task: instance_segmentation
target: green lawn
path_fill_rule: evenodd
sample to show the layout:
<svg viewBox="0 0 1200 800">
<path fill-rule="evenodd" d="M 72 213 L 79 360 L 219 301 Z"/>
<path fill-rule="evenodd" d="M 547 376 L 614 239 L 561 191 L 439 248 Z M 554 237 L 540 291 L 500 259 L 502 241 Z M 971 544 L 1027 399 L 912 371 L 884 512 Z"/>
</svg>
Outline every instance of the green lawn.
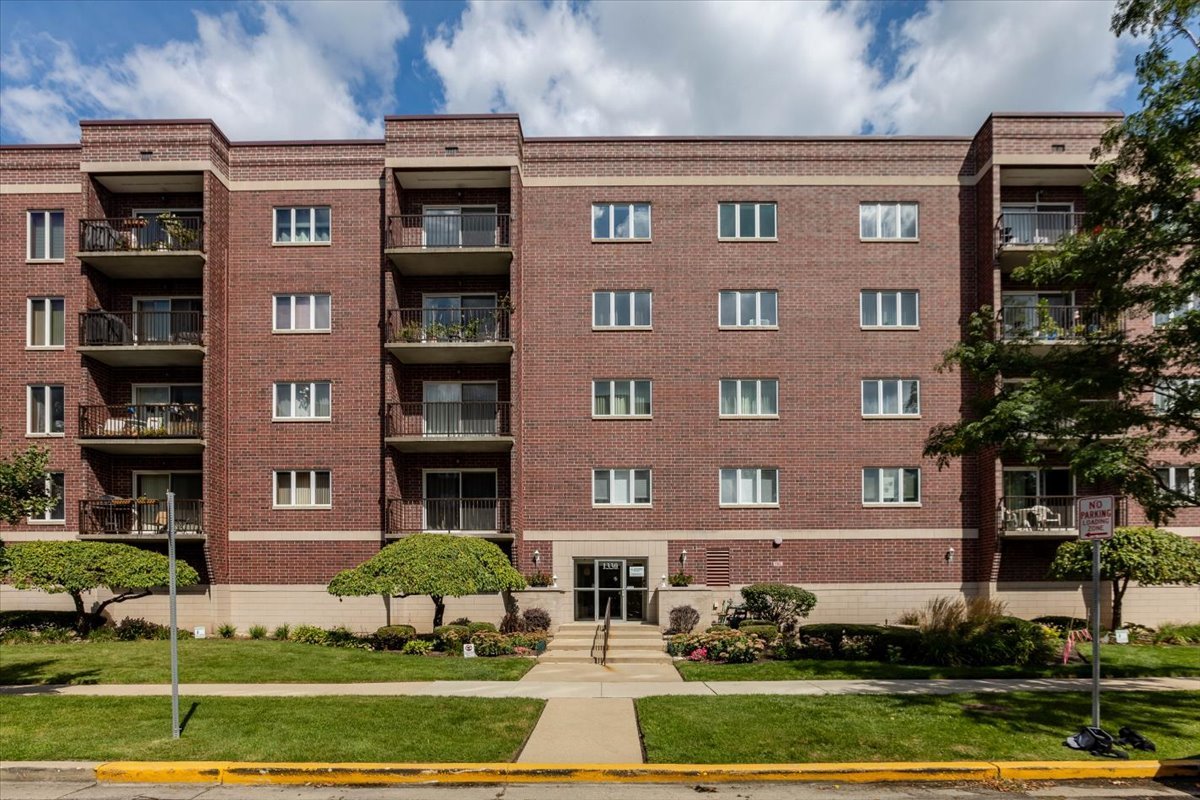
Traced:
<svg viewBox="0 0 1200 800">
<path fill-rule="evenodd" d="M 1055 665 L 1043 667 L 942 667 L 892 664 L 874 661 L 806 660 L 791 661 L 761 661 L 749 664 L 722 664 L 707 662 L 674 662 L 686 681 L 853 679 L 989 678 L 1046 677 L 1091 677 L 1091 666 L 1087 664 Z M 1101 668 L 1105 677 L 1200 676 L 1200 646 L 1136 646 L 1102 645 Z"/>
<path fill-rule="evenodd" d="M 180 642 L 180 682 L 209 683 L 316 682 L 325 683 L 448 680 L 517 680 L 535 664 L 533 658 L 467 658 L 428 656 L 405 656 L 394 653 L 335 648 L 286 642 L 235 640 L 184 640 Z M 164 683 L 170 681 L 168 641 L 139 641 L 42 645 L 7 645 L 0 648 L 0 684 Z"/>
<path fill-rule="evenodd" d="M 1093 759 L 1061 745 L 1063 737 L 1075 732 L 1090 719 L 1090 693 L 1018 693 L 1001 694 L 830 696 L 658 696 L 635 701 L 648 761 L 662 763 L 781 763 L 844 761 Z M 1111 732 L 1126 724 L 1156 742 L 1158 753 L 1131 752 L 1131 758 L 1171 758 L 1200 757 L 1200 692 L 1123 692 L 1107 696 L 1102 705 L 1102 722 Z"/>
<path fill-rule="evenodd" d="M 508 761 L 514 759 L 538 718 L 545 701 L 513 698 L 495 699 L 432 697 L 181 698 L 181 712 L 187 720 L 180 741 L 170 738 L 170 704 L 168 698 L 0 696 L 0 760 L 132 760 L 371 761 L 407 762 Z"/>
</svg>

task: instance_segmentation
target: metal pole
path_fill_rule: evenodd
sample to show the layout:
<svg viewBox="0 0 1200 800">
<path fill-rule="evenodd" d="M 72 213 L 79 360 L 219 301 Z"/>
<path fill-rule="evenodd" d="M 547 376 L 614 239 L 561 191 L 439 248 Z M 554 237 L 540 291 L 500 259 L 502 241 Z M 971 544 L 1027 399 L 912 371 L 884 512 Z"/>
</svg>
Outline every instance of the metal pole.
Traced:
<svg viewBox="0 0 1200 800">
<path fill-rule="evenodd" d="M 1101 540 L 1093 540 L 1093 620 L 1092 665 L 1092 725 L 1100 728 L 1100 677 L 1101 673 L 1100 654 L 1101 619 L 1101 568 Z"/>
<path fill-rule="evenodd" d="M 170 646 L 171 681 L 172 685 L 172 739 L 180 739 L 178 651 L 177 609 L 176 595 L 177 591 L 176 570 L 175 525 L 175 497 L 173 492 L 166 492 L 169 572 Z"/>
</svg>

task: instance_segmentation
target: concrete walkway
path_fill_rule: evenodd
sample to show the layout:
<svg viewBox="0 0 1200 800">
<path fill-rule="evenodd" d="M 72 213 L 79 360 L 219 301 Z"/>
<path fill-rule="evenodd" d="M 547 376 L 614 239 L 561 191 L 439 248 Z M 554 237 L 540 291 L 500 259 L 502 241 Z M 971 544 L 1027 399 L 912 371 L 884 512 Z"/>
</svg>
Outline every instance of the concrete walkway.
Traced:
<svg viewBox="0 0 1200 800">
<path fill-rule="evenodd" d="M 614 763 L 635 764 L 644 761 L 634 705 L 631 699 L 562 698 L 549 700 L 528 740 L 517 759 L 518 763 L 543 764 Z"/>
<path fill-rule="evenodd" d="M 822 695 L 845 694 L 947 694 L 963 692 L 1062 691 L 1086 691 L 1091 687 L 1089 679 L 1060 679 L 894 680 L 731 681 L 704 682 L 596 680 L 560 681 L 437 681 L 419 682 L 314 684 L 296 683 L 254 684 L 181 684 L 181 693 L 190 696 L 326 696 L 349 695 L 378 696 L 448 696 L 553 698 L 635 698 L 659 695 Z M 108 696 L 165 696 L 170 694 L 170 684 L 101 684 L 70 686 L 0 686 L 0 694 L 17 695 Z M 1102 686 L 1104 692 L 1137 691 L 1200 691 L 1200 678 L 1163 678 L 1105 679 Z"/>
</svg>

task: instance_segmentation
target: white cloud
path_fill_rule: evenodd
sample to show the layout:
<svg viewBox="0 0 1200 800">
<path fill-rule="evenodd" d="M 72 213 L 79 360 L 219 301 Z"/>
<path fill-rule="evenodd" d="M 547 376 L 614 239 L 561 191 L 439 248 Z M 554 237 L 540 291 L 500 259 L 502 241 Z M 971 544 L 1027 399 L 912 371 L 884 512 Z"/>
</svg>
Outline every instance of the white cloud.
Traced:
<svg viewBox="0 0 1200 800">
<path fill-rule="evenodd" d="M 1130 76 L 1117 73 L 1120 43 L 1109 31 L 1112 4 L 1090 0 L 1016 1 L 1002 2 L 935 2 L 903 24 L 897 34 L 899 57 L 895 78 L 880 92 L 878 121 L 883 129 L 891 128 L 904 133 L 972 132 L 991 111 L 1057 111 L 1108 110 L 1130 85 Z"/>
<path fill-rule="evenodd" d="M 137 46 L 113 61 L 82 63 L 71 46 L 42 33 L 32 48 L 15 49 L 5 55 L 6 84 L 0 95 L 3 127 L 18 138 L 30 141 L 77 139 L 76 117 L 210 117 L 234 139 L 297 138 L 327 138 L 379 136 L 382 128 L 380 112 L 390 105 L 398 68 L 396 46 L 409 32 L 409 22 L 397 4 L 365 2 L 294 2 L 257 5 L 218 16 L 196 12 L 197 38 L 192 41 L 172 41 L 157 47 Z"/>
<path fill-rule="evenodd" d="M 444 85 L 444 110 L 451 112 L 518 111 L 528 133 L 544 135 L 673 133 L 678 134 L 854 134 L 865 129 L 904 133 L 972 133 L 991 110 L 1108 109 L 1129 84 L 1116 70 L 1119 45 L 1107 30 L 1112 3 L 1084 0 L 931 3 L 882 42 L 885 52 L 872 50 L 879 7 L 866 3 L 802 2 L 592 3 L 555 3 L 472 2 L 456 25 L 441 29 L 426 45 L 426 58 Z M 895 75 L 881 75 L 880 63 L 896 63 Z"/>
</svg>

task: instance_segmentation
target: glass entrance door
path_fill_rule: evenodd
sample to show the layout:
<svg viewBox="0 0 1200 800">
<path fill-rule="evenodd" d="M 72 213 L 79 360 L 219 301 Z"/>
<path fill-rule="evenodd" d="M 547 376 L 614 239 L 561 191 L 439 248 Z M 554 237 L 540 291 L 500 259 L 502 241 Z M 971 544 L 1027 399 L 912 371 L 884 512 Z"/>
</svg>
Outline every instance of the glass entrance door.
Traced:
<svg viewBox="0 0 1200 800">
<path fill-rule="evenodd" d="M 644 559 L 601 558 L 575 561 L 575 618 L 579 621 L 603 621 L 607 607 L 613 621 L 645 621 L 648 602 L 647 564 Z"/>
</svg>

